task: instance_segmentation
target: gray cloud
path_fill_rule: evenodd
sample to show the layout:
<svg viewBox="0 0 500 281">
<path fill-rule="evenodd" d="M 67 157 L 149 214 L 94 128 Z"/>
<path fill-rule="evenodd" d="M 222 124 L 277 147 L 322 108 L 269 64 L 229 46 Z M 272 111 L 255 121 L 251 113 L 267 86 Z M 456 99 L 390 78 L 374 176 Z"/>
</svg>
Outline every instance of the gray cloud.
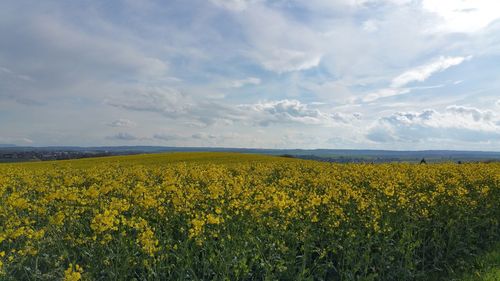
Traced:
<svg viewBox="0 0 500 281">
<path fill-rule="evenodd" d="M 129 80 L 158 79 L 168 73 L 168 63 L 143 51 L 139 43 L 129 34 L 125 34 L 123 30 L 105 21 L 96 14 L 87 14 L 89 22 L 94 23 L 92 28 L 70 21 L 64 16 L 67 12 L 61 12 L 62 7 L 51 3 L 16 3 L 7 1 L 0 9 L 12 9 L 17 12 L 2 14 L 2 21 L 0 25 L 0 33 L 2 37 L 0 44 L 0 98 L 10 98 L 23 104 L 36 105 L 46 104 L 48 100 L 75 99 L 84 97 L 90 99 L 96 98 Z M 92 9 L 90 4 L 81 10 L 69 11 L 76 19 L 78 14 L 85 14 L 85 10 Z M 40 12 L 37 8 L 48 12 Z"/>
<path fill-rule="evenodd" d="M 133 141 L 142 139 L 138 137 L 129 133 L 125 132 L 121 132 L 114 135 L 106 137 L 111 140 L 128 141 Z"/>
<path fill-rule="evenodd" d="M 8 96 L 11 98 L 16 102 L 23 105 L 32 106 L 42 106 L 47 105 L 47 103 L 41 101 L 26 97 L 22 97 Z"/>
<path fill-rule="evenodd" d="M 180 92 L 171 88 L 159 87 L 151 87 L 143 89 L 139 89 L 136 91 L 125 92 L 123 96 L 121 97 L 109 99 L 106 101 L 108 105 L 134 111 L 144 111 L 160 113 L 168 117 L 176 118 L 188 114 L 193 105 L 193 100 Z"/>
<path fill-rule="evenodd" d="M 499 117 L 492 112 L 487 110 L 480 110 L 476 108 L 452 105 L 448 107 L 442 112 L 430 109 L 419 112 L 397 112 L 389 116 L 380 118 L 367 134 L 367 138 L 375 142 L 385 143 L 390 142 L 417 142 L 443 140 L 470 142 L 498 142 L 500 139 L 500 132 Z"/>
<path fill-rule="evenodd" d="M 141 111 L 157 113 L 171 119 L 179 119 L 189 123 L 199 123 L 205 126 L 211 125 L 217 122 L 222 122 L 228 124 L 236 122 L 246 124 L 250 123 L 257 124 L 261 126 L 267 126 L 271 124 L 290 123 L 316 125 L 331 125 L 338 122 L 347 123 L 360 117 L 356 114 L 348 114 L 336 113 L 328 114 L 296 100 L 285 100 L 262 102 L 254 104 L 245 104 L 234 106 L 216 100 L 204 99 L 200 98 L 196 100 L 189 96 L 171 88 L 152 88 L 146 90 L 126 93 L 123 97 L 115 98 L 107 100 L 107 104 L 111 106 L 133 111 Z"/>
<path fill-rule="evenodd" d="M 182 140 L 186 138 L 184 137 L 176 134 L 158 133 L 153 135 L 153 138 L 156 139 L 163 141 L 169 141 Z"/>
<path fill-rule="evenodd" d="M 164 87 L 150 87 L 131 92 L 127 92 L 122 95 L 108 99 L 106 103 L 111 106 L 133 111 L 157 113 L 171 119 L 178 119 L 203 126 L 207 126 L 213 124 L 218 121 L 228 121 L 239 120 L 242 118 L 238 110 L 228 105 L 205 98 L 197 98 L 190 96 L 172 88 Z"/>
<path fill-rule="evenodd" d="M 196 133 L 191 136 L 193 139 L 202 140 L 212 140 L 217 139 L 217 136 L 212 134 L 202 133 Z"/>
</svg>

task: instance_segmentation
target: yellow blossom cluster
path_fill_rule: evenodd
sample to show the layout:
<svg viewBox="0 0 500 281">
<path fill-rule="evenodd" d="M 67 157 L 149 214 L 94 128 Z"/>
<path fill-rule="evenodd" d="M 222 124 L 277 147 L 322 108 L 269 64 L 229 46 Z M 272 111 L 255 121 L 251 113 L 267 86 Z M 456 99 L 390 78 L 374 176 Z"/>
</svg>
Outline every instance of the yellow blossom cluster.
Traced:
<svg viewBox="0 0 500 281">
<path fill-rule="evenodd" d="M 447 267 L 500 238 L 500 164 L 434 164 L 426 165 L 404 164 L 332 164 L 274 157 L 192 153 L 183 155 L 137 156 L 62 162 L 0 165 L 0 274 L 11 279 L 41 279 L 87 280 L 127 279 L 247 279 L 398 280 L 418 280 L 427 274 Z"/>
<path fill-rule="evenodd" d="M 78 264 L 74 266 L 71 263 L 68 268 L 65 270 L 64 275 L 64 281 L 77 281 L 81 280 L 81 275 L 83 272 L 83 270 Z"/>
</svg>

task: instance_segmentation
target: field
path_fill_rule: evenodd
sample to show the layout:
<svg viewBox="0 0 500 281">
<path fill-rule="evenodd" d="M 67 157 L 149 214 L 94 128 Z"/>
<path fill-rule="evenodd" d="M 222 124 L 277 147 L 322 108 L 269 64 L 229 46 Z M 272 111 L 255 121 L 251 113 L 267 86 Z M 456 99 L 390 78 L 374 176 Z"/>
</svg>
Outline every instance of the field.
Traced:
<svg viewBox="0 0 500 281">
<path fill-rule="evenodd" d="M 0 164 L 0 280 L 288 280 L 420 280 L 439 279 L 452 269 L 467 268 L 467 262 L 500 240 L 500 163 L 478 164 L 332 164 L 276 157 L 226 153 L 168 153 L 51 162 Z"/>
</svg>

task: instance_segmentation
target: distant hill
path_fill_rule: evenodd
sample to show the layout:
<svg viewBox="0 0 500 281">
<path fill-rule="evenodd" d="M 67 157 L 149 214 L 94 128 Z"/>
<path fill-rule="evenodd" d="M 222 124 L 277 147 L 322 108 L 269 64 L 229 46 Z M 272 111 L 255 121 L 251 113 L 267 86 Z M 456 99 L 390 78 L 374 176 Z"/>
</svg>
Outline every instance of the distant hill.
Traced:
<svg viewBox="0 0 500 281">
<path fill-rule="evenodd" d="M 18 147 L 16 145 L 12 144 L 0 144 L 0 148 L 11 147 Z"/>
<path fill-rule="evenodd" d="M 451 161 L 455 162 L 500 161 L 500 152 L 474 151 L 435 150 L 417 151 L 366 150 L 342 149 L 266 149 L 244 148 L 204 147 L 174 147 L 152 146 L 113 146 L 91 147 L 63 146 L 39 147 L 26 147 L 3 144 L 0 147 L 0 162 L 43 161 L 107 156 L 152 153 L 169 152 L 230 152 L 254 154 L 263 154 L 306 159 L 329 162 L 366 162 L 370 163 L 391 162 L 418 162 L 424 158 L 428 162 L 440 162 Z"/>
</svg>

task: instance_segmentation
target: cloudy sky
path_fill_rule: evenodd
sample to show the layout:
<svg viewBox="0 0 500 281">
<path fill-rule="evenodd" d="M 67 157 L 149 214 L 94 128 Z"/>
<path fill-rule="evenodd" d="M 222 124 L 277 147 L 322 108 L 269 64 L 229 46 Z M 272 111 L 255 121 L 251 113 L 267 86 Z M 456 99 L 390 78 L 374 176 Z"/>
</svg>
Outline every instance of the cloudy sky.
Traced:
<svg viewBox="0 0 500 281">
<path fill-rule="evenodd" d="M 495 0 L 210 0 L 44 1 L 2 0 L 0 7 L 0 142 L 21 145 L 140 145 L 287 148 L 327 148 L 500 150 L 500 2 Z"/>
</svg>

